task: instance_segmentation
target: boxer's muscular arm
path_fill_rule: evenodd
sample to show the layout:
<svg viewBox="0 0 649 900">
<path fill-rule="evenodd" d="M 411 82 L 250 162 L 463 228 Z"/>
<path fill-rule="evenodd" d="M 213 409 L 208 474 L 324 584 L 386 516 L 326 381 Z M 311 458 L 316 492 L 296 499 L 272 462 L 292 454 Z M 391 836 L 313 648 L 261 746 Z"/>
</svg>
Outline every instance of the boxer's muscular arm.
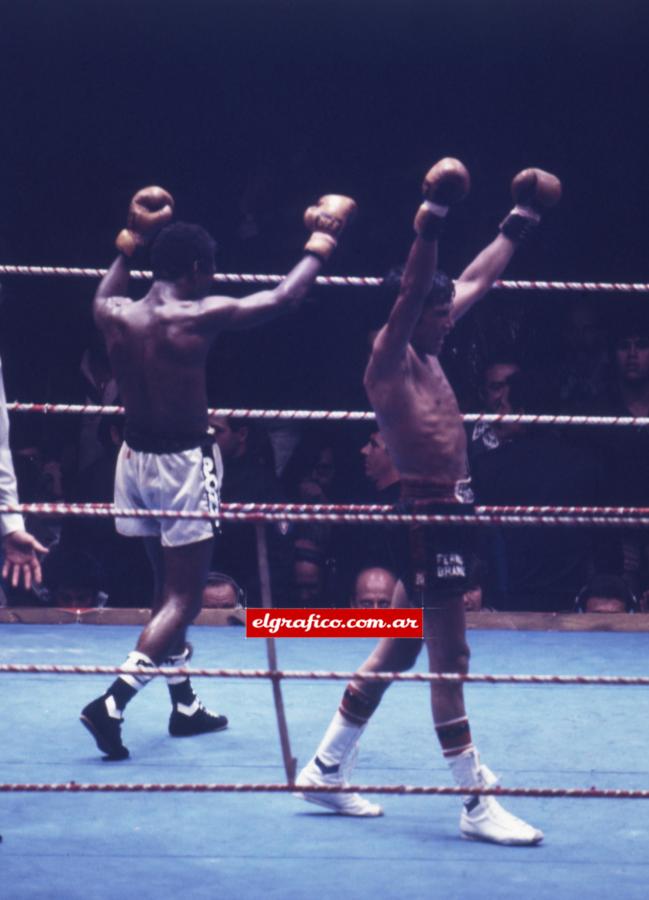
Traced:
<svg viewBox="0 0 649 900">
<path fill-rule="evenodd" d="M 100 326 L 116 307 L 133 302 L 124 296 L 128 286 L 130 265 L 129 260 L 137 250 L 149 244 L 160 230 L 171 221 L 173 215 L 174 201 L 170 194 L 161 187 L 151 186 L 140 190 L 132 197 L 127 218 L 127 227 L 118 234 L 116 244 L 119 255 L 102 279 L 95 295 L 93 310 L 96 324 Z"/>
<path fill-rule="evenodd" d="M 261 324 L 283 312 L 296 308 L 307 294 L 326 260 L 330 257 L 337 245 L 338 237 L 356 212 L 356 204 L 350 198 L 339 195 L 326 195 L 305 212 L 304 221 L 311 234 L 305 246 L 307 254 L 282 281 L 275 289 L 259 292 L 239 300 L 235 300 L 221 297 L 207 298 L 201 305 L 197 321 L 206 331 L 243 329 Z"/>
<path fill-rule="evenodd" d="M 500 233 L 466 268 L 455 282 L 455 296 L 452 306 L 452 313 L 453 321 L 457 321 L 463 315 L 492 288 L 494 283 L 504 271 L 516 249 L 516 244 Z"/>
<path fill-rule="evenodd" d="M 417 236 L 412 245 L 402 277 L 400 291 L 385 326 L 380 330 L 374 343 L 372 354 L 374 365 L 389 366 L 396 364 L 404 355 L 413 331 L 422 311 L 424 300 L 428 293 L 437 267 L 437 240 L 425 240 Z"/>
<path fill-rule="evenodd" d="M 403 357 L 428 295 L 437 266 L 437 237 L 441 230 L 449 205 L 462 199 L 468 191 L 470 182 L 469 175 L 462 163 L 455 159 L 447 158 L 435 164 L 425 176 L 422 191 L 424 199 L 415 216 L 414 226 L 416 237 L 412 245 L 401 281 L 401 288 L 386 325 L 379 333 L 374 344 L 372 355 L 373 365 L 393 366 Z"/>
<path fill-rule="evenodd" d="M 214 296 L 205 298 L 197 309 L 195 322 L 198 328 L 205 333 L 223 330 L 240 330 L 260 325 L 283 313 L 296 308 L 308 293 L 322 267 L 322 259 L 310 254 L 302 259 L 280 283 L 277 287 L 271 290 L 261 291 L 240 299 Z"/>
<path fill-rule="evenodd" d="M 130 271 L 128 259 L 121 253 L 114 261 L 102 279 L 95 294 L 93 304 L 93 313 L 96 324 L 100 327 L 105 320 L 116 308 L 132 301 L 125 297 L 129 279 Z"/>
<path fill-rule="evenodd" d="M 558 203 L 561 196 L 561 182 L 553 175 L 542 170 L 531 168 L 518 173 L 512 181 L 511 189 L 515 205 L 500 225 L 500 233 L 493 242 L 484 249 L 464 271 L 456 281 L 456 294 L 452 309 L 453 318 L 456 322 L 471 306 L 485 295 L 504 271 L 519 244 L 540 222 L 542 213 Z"/>
</svg>

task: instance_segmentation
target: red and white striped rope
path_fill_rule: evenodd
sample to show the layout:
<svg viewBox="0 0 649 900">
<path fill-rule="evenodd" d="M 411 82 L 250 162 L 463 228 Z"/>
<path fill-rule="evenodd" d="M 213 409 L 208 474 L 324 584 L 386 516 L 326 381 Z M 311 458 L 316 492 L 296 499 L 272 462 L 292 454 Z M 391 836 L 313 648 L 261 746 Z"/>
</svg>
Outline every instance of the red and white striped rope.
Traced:
<svg viewBox="0 0 649 900">
<path fill-rule="evenodd" d="M 343 681 L 357 680 L 383 682 L 506 684 L 559 685 L 649 687 L 649 676 L 601 676 L 541 674 L 474 674 L 414 672 L 357 672 L 294 670 L 159 667 L 147 669 L 147 674 L 166 676 L 182 674 L 192 677 L 243 679 L 263 679 L 320 681 L 324 680 Z M 2 663 L 0 667 L 0 674 L 107 675 L 137 674 L 137 668 L 124 666 Z M 312 611 L 305 609 L 305 616 Z"/>
<path fill-rule="evenodd" d="M 599 426 L 649 426 L 649 417 L 579 415 L 464 413 L 461 417 L 465 423 L 512 424 L 568 426 L 594 425 Z M 277 410 L 226 408 L 210 408 L 207 413 L 214 415 L 241 418 L 279 420 L 318 420 L 364 422 L 376 421 L 374 413 L 369 411 Z M 124 415 L 124 407 L 115 405 L 112 406 L 23 402 L 12 402 L 7 404 L 8 411 L 15 412 L 50 414 L 118 415 Z"/>
<path fill-rule="evenodd" d="M 348 512 L 344 513 L 292 512 L 278 504 L 278 510 L 273 512 L 263 511 L 264 504 L 223 504 L 221 512 L 193 511 L 152 510 L 119 508 L 106 503 L 18 503 L 14 504 L 0 504 L 0 514 L 18 513 L 28 515 L 58 516 L 138 518 L 203 520 L 207 519 L 243 522 L 300 522 L 347 523 L 479 525 L 494 524 L 515 525 L 582 526 L 649 526 L 649 516 L 541 514 L 501 514 L 498 507 L 490 507 L 490 513 L 460 514 L 425 514 Z"/>
<path fill-rule="evenodd" d="M 522 787 L 499 787 L 485 788 L 441 786 L 395 785 L 348 785 L 344 787 L 322 786 L 308 786 L 309 793 L 337 794 L 346 793 L 423 796 L 463 796 L 468 793 L 482 796 L 542 798 L 598 799 L 649 799 L 649 790 L 631 789 L 602 789 L 592 786 L 588 788 Z M 0 793 L 197 793 L 294 793 L 301 789 L 295 785 L 278 783 L 82 783 L 72 781 L 61 783 L 0 783 Z"/>
<path fill-rule="evenodd" d="M 588 282 L 553 280 L 508 280 L 496 280 L 493 288 L 509 290 L 572 291 L 625 293 L 642 293 L 649 292 L 649 284 L 642 283 Z M 29 265 L 16 265 L 2 264 L 0 268 L 0 275 L 91 278 L 102 278 L 108 269 L 92 267 L 47 266 Z M 277 274 L 260 274 L 218 273 L 213 276 L 214 283 L 245 284 L 275 284 L 281 282 L 285 276 Z M 383 284 L 383 278 L 374 276 L 319 276 L 316 281 L 319 285 L 349 287 L 377 287 Z M 152 272 L 148 270 L 132 270 L 129 275 L 136 279 L 152 279 Z"/>
</svg>

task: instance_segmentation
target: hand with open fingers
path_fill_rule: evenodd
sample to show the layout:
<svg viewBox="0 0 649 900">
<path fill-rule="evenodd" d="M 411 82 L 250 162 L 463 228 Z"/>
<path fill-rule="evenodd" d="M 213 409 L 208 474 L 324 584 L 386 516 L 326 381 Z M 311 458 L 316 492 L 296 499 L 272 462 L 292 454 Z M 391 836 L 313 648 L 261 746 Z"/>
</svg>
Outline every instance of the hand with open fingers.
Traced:
<svg viewBox="0 0 649 900">
<path fill-rule="evenodd" d="M 21 582 L 26 590 L 30 590 L 33 584 L 41 584 L 42 574 L 40 560 L 38 554 L 47 554 L 48 550 L 33 535 L 21 530 L 17 530 L 3 536 L 3 551 L 4 561 L 2 571 L 3 578 L 8 579 L 12 587 L 17 587 Z"/>
</svg>

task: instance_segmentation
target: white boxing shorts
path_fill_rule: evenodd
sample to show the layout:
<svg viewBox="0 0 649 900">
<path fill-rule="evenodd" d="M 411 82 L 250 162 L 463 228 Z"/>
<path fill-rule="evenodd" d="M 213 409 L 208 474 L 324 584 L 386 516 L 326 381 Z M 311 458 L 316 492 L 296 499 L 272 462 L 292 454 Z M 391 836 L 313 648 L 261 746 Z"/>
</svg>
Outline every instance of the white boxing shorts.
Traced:
<svg viewBox="0 0 649 900">
<path fill-rule="evenodd" d="M 215 515 L 219 512 L 220 491 L 223 475 L 223 467 L 219 447 L 207 435 L 203 444 L 176 452 L 151 452 L 132 449 L 127 443 L 123 443 L 117 458 L 114 499 L 115 507 L 119 509 L 186 511 L 201 511 Z M 190 544 L 212 538 L 218 523 L 217 519 L 201 519 L 116 517 L 115 522 L 118 533 L 131 537 L 158 537 L 164 547 L 172 547 Z"/>
</svg>

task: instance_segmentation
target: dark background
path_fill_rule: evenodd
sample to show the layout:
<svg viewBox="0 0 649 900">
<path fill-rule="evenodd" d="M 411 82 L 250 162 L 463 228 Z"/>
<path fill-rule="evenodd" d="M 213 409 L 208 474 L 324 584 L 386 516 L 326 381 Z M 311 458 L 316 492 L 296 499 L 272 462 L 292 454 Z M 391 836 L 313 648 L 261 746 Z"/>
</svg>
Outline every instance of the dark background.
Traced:
<svg viewBox="0 0 649 900">
<path fill-rule="evenodd" d="M 205 225 L 221 243 L 220 270 L 283 272 L 300 256 L 302 209 L 324 192 L 349 193 L 359 202 L 360 214 L 329 271 L 354 274 L 381 274 L 407 253 L 422 174 L 441 156 L 462 158 L 472 174 L 473 192 L 452 215 L 441 249 L 441 265 L 454 276 L 490 238 L 510 204 L 509 180 L 520 169 L 534 164 L 556 173 L 564 183 L 564 200 L 509 268 L 509 277 L 646 282 L 649 186 L 647 125 L 649 9 L 643 0 L 537 2 L 386 0 L 293 0 L 186 0 L 182 2 L 23 2 L 3 7 L 0 34 L 0 263 L 107 265 L 132 192 L 145 184 L 160 183 L 174 193 L 178 217 Z M 210 367 L 213 404 L 366 407 L 359 382 L 368 328 L 385 315 L 378 291 L 322 289 L 303 311 L 257 332 L 220 340 Z M 0 337 L 9 399 L 56 400 L 64 372 L 75 369 L 92 328 L 89 311 L 93 285 L 91 281 L 5 278 Z M 275 182 L 266 241 L 242 242 L 237 236 L 240 199 L 251 172 L 271 172 Z M 517 302 L 541 304 L 548 319 L 561 315 L 562 294 L 517 295 Z"/>
</svg>

